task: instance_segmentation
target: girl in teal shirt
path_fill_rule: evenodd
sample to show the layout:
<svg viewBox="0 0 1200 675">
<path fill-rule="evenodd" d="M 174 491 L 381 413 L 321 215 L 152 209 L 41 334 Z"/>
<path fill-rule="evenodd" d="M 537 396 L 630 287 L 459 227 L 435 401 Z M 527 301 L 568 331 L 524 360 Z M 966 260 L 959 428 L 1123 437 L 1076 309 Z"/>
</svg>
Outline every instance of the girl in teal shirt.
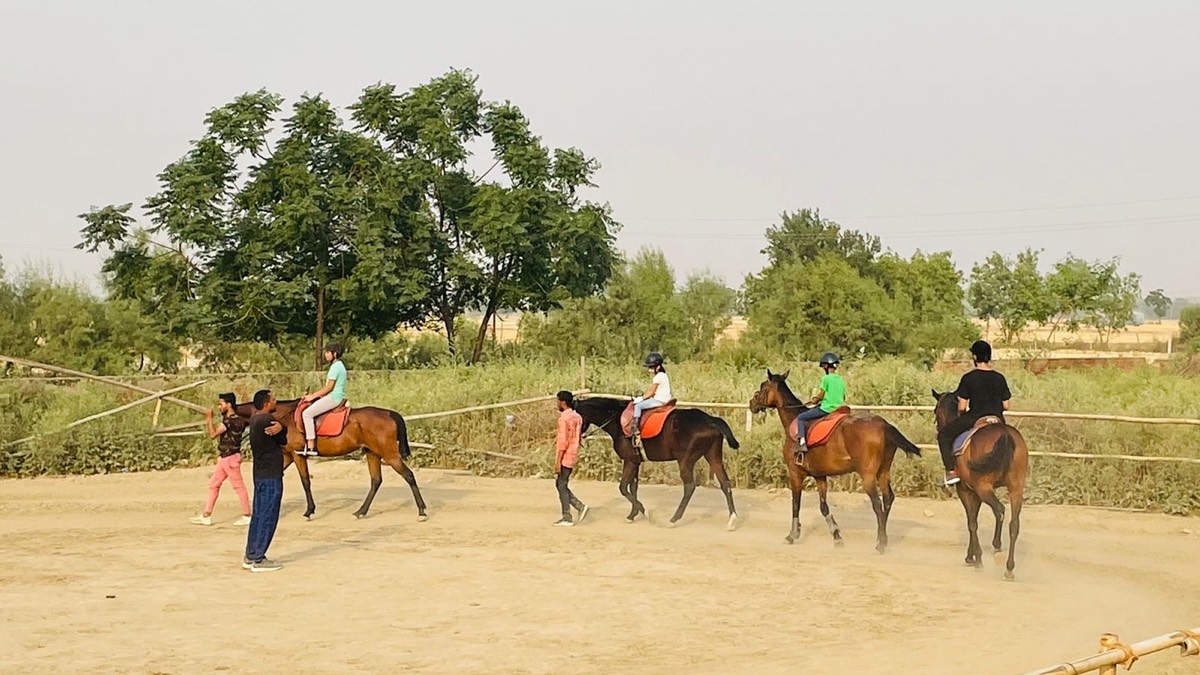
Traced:
<svg viewBox="0 0 1200 675">
<path fill-rule="evenodd" d="M 320 389 L 304 396 L 302 400 L 313 403 L 302 411 L 302 416 L 305 432 L 305 444 L 300 453 L 305 456 L 315 456 L 316 425 L 315 420 L 318 416 L 336 408 L 346 400 L 347 369 L 342 361 L 344 347 L 339 343 L 330 343 L 324 353 L 325 360 L 331 363 L 325 385 Z"/>
</svg>

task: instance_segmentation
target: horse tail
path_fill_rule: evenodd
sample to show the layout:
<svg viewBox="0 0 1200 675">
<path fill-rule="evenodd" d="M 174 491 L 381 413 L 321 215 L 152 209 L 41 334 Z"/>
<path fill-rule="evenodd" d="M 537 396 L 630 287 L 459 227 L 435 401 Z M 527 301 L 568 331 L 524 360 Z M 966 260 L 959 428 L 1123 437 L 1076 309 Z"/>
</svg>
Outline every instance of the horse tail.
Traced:
<svg viewBox="0 0 1200 675">
<path fill-rule="evenodd" d="M 993 445 L 991 451 L 987 454 L 969 461 L 968 466 L 971 471 L 978 474 L 1006 473 L 1014 456 L 1015 444 L 1006 427 Z"/>
<path fill-rule="evenodd" d="M 389 410 L 388 412 L 396 425 L 398 449 L 401 458 L 406 459 L 410 458 L 412 453 L 409 444 L 407 435 L 406 424 L 399 413 Z"/>
<path fill-rule="evenodd" d="M 921 449 L 909 440 L 894 426 L 889 422 L 885 422 L 885 439 L 888 445 L 894 448 L 898 448 L 909 454 L 916 456 L 921 456 Z"/>
<path fill-rule="evenodd" d="M 722 434 L 728 443 L 731 449 L 737 449 L 741 446 L 733 433 L 732 429 L 724 419 L 718 416 L 711 416 L 712 423 Z"/>
</svg>

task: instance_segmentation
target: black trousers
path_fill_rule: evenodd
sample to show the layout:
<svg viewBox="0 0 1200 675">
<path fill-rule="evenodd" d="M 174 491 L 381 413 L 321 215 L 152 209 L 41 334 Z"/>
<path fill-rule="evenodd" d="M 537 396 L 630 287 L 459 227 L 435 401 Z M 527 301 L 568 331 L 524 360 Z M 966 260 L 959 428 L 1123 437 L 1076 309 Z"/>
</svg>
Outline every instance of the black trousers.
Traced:
<svg viewBox="0 0 1200 675">
<path fill-rule="evenodd" d="M 953 442 L 960 435 L 971 429 L 981 417 L 988 416 L 977 412 L 966 412 L 951 421 L 938 431 L 937 439 L 944 466 L 947 472 L 955 469 L 956 462 L 953 453 Z M 1004 418 L 999 416 L 1003 424 Z"/>
<path fill-rule="evenodd" d="M 572 471 L 572 467 L 561 467 L 556 479 L 556 487 L 559 495 L 563 518 L 570 519 L 570 508 L 573 507 L 578 510 L 582 510 L 583 504 L 570 490 L 568 484 Z"/>
</svg>

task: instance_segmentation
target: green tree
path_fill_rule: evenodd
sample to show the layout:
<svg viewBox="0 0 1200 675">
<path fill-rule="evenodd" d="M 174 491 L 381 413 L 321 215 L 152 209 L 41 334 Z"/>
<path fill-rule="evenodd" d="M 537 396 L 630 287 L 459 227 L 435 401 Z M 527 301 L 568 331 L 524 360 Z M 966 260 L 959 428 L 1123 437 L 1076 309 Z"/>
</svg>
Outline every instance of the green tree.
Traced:
<svg viewBox="0 0 1200 675">
<path fill-rule="evenodd" d="M 1022 330 L 1032 323 L 1044 323 L 1056 309 L 1047 288 L 1045 279 L 1038 269 L 1040 251 L 1025 249 L 1012 260 L 994 252 L 983 262 L 973 266 L 968 289 L 968 299 L 980 319 L 998 321 L 1004 342 L 1015 343 Z"/>
<path fill-rule="evenodd" d="M 770 353 L 791 355 L 807 360 L 829 348 L 842 353 L 896 354 L 904 351 L 903 337 L 904 313 L 895 301 L 874 280 L 862 277 L 852 264 L 832 253 L 826 253 L 807 263 L 791 262 L 769 266 L 761 274 L 748 278 L 745 289 L 748 329 L 744 339 L 749 347 Z"/>
<path fill-rule="evenodd" d="M 841 351 L 868 351 L 875 354 L 905 354 L 928 363 L 937 359 L 946 347 L 960 344 L 978 334 L 964 312 L 961 276 L 946 253 L 927 254 L 919 252 L 908 260 L 893 253 L 882 254 L 878 237 L 842 228 L 837 223 L 821 218 L 816 210 L 804 209 L 793 214 L 785 213 L 780 224 L 767 230 L 767 267 L 759 274 L 748 276 L 743 289 L 749 328 L 748 343 L 760 349 L 810 355 L 835 345 Z"/>
<path fill-rule="evenodd" d="M 411 217 L 426 225 L 422 265 L 428 276 L 420 306 L 424 314 L 442 323 L 453 351 L 459 345 L 454 321 L 468 310 L 479 309 L 483 312 L 470 361 L 480 359 L 490 318 L 500 309 L 543 311 L 560 305 L 563 301 L 600 292 L 618 261 L 612 239 L 618 225 L 612 220 L 608 206 L 584 200 L 578 193 L 589 186 L 600 164 L 575 148 L 550 150 L 532 133 L 529 122 L 515 104 L 484 102 L 474 74 L 455 70 L 400 95 L 391 84 L 369 87 L 352 109 L 355 122 L 400 167 L 414 194 Z M 485 141 L 491 145 L 491 168 L 481 174 L 473 169 L 471 160 L 474 146 Z"/>
<path fill-rule="evenodd" d="M 709 273 L 693 274 L 681 289 L 676 287 L 674 272 L 660 250 L 647 248 L 617 270 L 603 296 L 566 301 L 561 309 L 549 312 L 543 316 L 526 315 L 520 331 L 525 345 L 536 352 L 568 361 L 581 355 L 624 360 L 639 359 L 651 350 L 661 351 L 671 360 L 704 358 L 710 355 L 716 335 L 728 325 L 737 294 Z"/>
<path fill-rule="evenodd" d="M 1190 306 L 1182 309 L 1180 313 L 1180 341 L 1186 345 L 1191 351 L 1200 351 L 1200 306 Z"/>
<path fill-rule="evenodd" d="M 334 108 L 320 96 L 304 96 L 293 106 L 291 116 L 277 121 L 283 99 L 264 90 L 244 95 L 206 115 L 206 132 L 182 159 L 169 165 L 159 176 L 161 191 L 146 202 L 152 223 L 149 233 L 168 239 L 161 251 L 152 256 L 127 217 L 128 205 L 84 214 L 83 247 L 93 251 L 105 246 L 114 252 L 107 265 L 110 287 L 145 304 L 169 297 L 172 304 L 196 300 L 192 331 L 219 338 L 276 341 L 291 333 L 314 337 L 319 362 L 327 323 L 341 330 L 375 337 L 418 315 L 412 310 L 426 286 L 423 270 L 395 263 L 388 253 L 404 241 L 421 239 L 409 219 L 395 212 L 410 194 L 389 158 L 363 135 L 345 130 Z M 161 267 L 158 281 L 140 279 L 139 271 Z M 270 129 L 281 120 L 283 130 L 276 140 Z"/>
<path fill-rule="evenodd" d="M 844 229 L 833 221 L 821 218 L 818 209 L 802 209 L 793 213 L 783 212 L 779 225 L 772 226 L 766 231 L 767 247 L 761 252 L 767 255 L 769 266 L 795 262 L 813 262 L 823 254 L 832 254 L 844 260 L 862 276 L 871 276 L 881 248 L 880 240 L 875 236 Z"/>
<path fill-rule="evenodd" d="M 730 324 L 738 299 L 737 292 L 730 288 L 714 274 L 706 271 L 690 275 L 683 287 L 676 295 L 676 301 L 687 324 L 685 358 L 706 359 L 711 356 L 717 338 Z"/>
<path fill-rule="evenodd" d="M 1150 292 L 1144 299 L 1145 304 L 1151 309 L 1160 323 L 1168 314 L 1172 304 L 1172 300 L 1164 294 L 1163 289 L 1159 288 Z"/>
<path fill-rule="evenodd" d="M 945 349 L 968 344 L 979 337 L 979 330 L 964 312 L 965 297 L 962 275 L 953 263 L 948 252 L 927 254 L 918 250 L 909 260 L 892 253 L 881 256 L 876 266 L 879 283 L 897 303 L 905 318 L 907 326 L 904 339 L 906 353 L 929 365 L 940 360 Z"/>
</svg>

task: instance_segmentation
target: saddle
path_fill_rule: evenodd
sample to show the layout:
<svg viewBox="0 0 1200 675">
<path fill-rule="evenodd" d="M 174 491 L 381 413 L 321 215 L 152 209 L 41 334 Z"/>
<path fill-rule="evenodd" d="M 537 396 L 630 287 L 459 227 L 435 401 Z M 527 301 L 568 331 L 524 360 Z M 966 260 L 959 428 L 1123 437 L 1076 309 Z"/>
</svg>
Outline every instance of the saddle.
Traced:
<svg viewBox="0 0 1200 675">
<path fill-rule="evenodd" d="M 836 428 L 852 413 L 849 406 L 843 405 L 833 411 L 829 414 L 806 426 L 806 444 L 809 449 L 825 444 L 829 439 Z M 799 419 L 792 421 L 788 428 L 788 438 L 793 441 L 798 440 Z"/>
<path fill-rule="evenodd" d="M 672 399 L 662 406 L 645 411 L 640 419 L 639 434 L 642 439 L 653 438 L 660 434 L 668 417 L 675 409 L 677 399 Z M 634 404 L 631 400 L 621 415 L 621 427 L 626 436 L 630 436 L 632 432 L 633 410 Z"/>
<path fill-rule="evenodd" d="M 340 435 L 344 430 L 348 422 L 350 411 L 348 400 L 343 400 L 343 402 L 333 409 L 316 417 L 315 419 L 316 433 L 318 437 L 331 437 Z M 302 414 L 305 409 L 310 406 L 312 402 L 300 402 L 294 412 L 294 420 L 298 428 L 303 429 L 303 423 Z"/>
<path fill-rule="evenodd" d="M 996 416 L 990 415 L 979 418 L 972 428 L 958 436 L 953 443 L 953 452 L 954 456 L 959 456 L 967 449 L 972 438 L 978 430 L 986 426 L 1001 423 L 1001 419 Z"/>
</svg>

